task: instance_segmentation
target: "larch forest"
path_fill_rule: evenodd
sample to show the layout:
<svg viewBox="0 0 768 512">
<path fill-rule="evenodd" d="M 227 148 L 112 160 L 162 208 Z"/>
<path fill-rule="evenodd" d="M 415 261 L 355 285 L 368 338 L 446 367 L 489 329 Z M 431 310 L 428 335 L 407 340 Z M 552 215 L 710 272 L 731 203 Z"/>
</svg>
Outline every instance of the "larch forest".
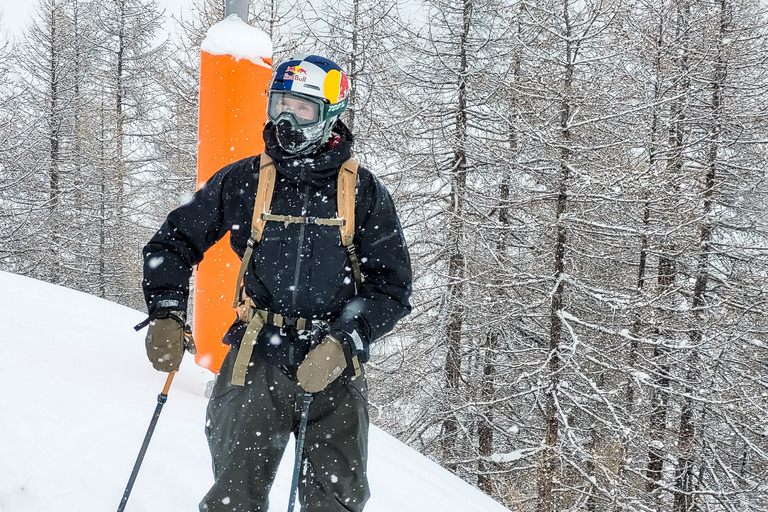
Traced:
<svg viewBox="0 0 768 512">
<path fill-rule="evenodd" d="M 516 511 L 740 512 L 768 510 L 768 93 L 768 6 L 759 0 L 320 0 L 252 0 L 250 23 L 272 36 L 275 62 L 297 53 L 327 54 L 348 71 L 353 93 L 344 120 L 356 135 L 356 157 L 383 180 L 394 196 L 406 232 L 415 273 L 412 314 L 392 334 L 376 343 L 369 367 L 371 421 Z M 195 189 L 199 47 L 208 27 L 225 15 L 222 0 L 195 0 L 189 15 L 169 21 L 153 0 L 41 0 L 33 21 L 20 38 L 0 40 L 0 268 L 82 291 L 142 310 L 140 249 L 171 209 L 187 200 Z"/>
</svg>

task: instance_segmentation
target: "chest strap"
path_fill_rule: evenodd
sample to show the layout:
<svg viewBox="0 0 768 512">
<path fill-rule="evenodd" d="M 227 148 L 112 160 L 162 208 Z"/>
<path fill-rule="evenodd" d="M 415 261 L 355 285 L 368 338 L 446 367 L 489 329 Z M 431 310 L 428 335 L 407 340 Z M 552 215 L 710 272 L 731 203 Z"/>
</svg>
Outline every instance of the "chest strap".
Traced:
<svg viewBox="0 0 768 512">
<path fill-rule="evenodd" d="M 286 227 L 290 224 L 295 223 L 299 223 L 336 226 L 343 227 L 345 223 L 345 219 L 341 218 L 335 218 L 333 219 L 303 216 L 275 215 L 266 213 L 261 215 L 261 220 L 268 221 L 282 222 Z"/>
</svg>

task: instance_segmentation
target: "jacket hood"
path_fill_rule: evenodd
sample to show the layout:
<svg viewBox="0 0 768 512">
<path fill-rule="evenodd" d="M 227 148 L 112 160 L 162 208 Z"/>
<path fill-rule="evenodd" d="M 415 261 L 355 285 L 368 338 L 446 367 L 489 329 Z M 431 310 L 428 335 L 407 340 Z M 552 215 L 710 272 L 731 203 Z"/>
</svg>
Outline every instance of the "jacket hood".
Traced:
<svg viewBox="0 0 768 512">
<path fill-rule="evenodd" d="M 318 186 L 322 186 L 335 176 L 342 164 L 351 157 L 354 138 L 353 133 L 338 119 L 332 130 L 333 139 L 324 145 L 313 155 L 297 157 L 284 151 L 277 141 L 274 124 L 270 121 L 266 124 L 263 134 L 265 145 L 265 151 L 275 162 L 277 172 L 285 178 L 294 183 L 308 183 Z"/>
</svg>

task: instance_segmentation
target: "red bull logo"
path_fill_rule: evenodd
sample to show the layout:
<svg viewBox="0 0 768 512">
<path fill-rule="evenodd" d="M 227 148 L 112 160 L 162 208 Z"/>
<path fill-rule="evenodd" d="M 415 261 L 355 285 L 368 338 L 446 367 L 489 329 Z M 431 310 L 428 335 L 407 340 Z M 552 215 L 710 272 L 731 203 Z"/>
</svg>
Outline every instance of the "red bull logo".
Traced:
<svg viewBox="0 0 768 512">
<path fill-rule="evenodd" d="M 287 67 L 283 77 L 284 80 L 289 80 L 305 82 L 306 80 L 307 70 L 303 68 L 299 65 Z"/>
<path fill-rule="evenodd" d="M 303 68 L 299 65 L 295 65 L 297 66 L 292 66 L 287 68 L 286 71 L 294 74 L 298 74 L 300 73 L 305 74 L 307 73 L 306 69 Z"/>
<path fill-rule="evenodd" d="M 341 73 L 339 88 L 338 101 L 340 101 L 346 98 L 349 90 L 348 78 L 345 73 Z"/>
</svg>

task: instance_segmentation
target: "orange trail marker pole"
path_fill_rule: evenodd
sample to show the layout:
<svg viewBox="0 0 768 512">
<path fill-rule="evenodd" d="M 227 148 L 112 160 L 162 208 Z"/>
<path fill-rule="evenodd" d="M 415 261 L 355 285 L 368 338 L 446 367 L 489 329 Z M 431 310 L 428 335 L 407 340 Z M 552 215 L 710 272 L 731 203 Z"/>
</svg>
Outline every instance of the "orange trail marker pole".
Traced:
<svg viewBox="0 0 768 512">
<path fill-rule="evenodd" d="M 233 15 L 211 27 L 201 47 L 201 59 L 198 146 L 198 189 L 217 171 L 228 164 L 245 157 L 261 153 L 263 149 L 262 130 L 266 122 L 267 92 L 272 75 L 271 63 L 271 41 L 265 33 Z M 196 363 L 214 373 L 218 372 L 228 348 L 220 340 L 235 318 L 232 303 L 240 261 L 229 245 L 228 235 L 206 252 L 205 257 L 196 270 L 194 281 L 194 338 L 197 346 Z"/>
</svg>

